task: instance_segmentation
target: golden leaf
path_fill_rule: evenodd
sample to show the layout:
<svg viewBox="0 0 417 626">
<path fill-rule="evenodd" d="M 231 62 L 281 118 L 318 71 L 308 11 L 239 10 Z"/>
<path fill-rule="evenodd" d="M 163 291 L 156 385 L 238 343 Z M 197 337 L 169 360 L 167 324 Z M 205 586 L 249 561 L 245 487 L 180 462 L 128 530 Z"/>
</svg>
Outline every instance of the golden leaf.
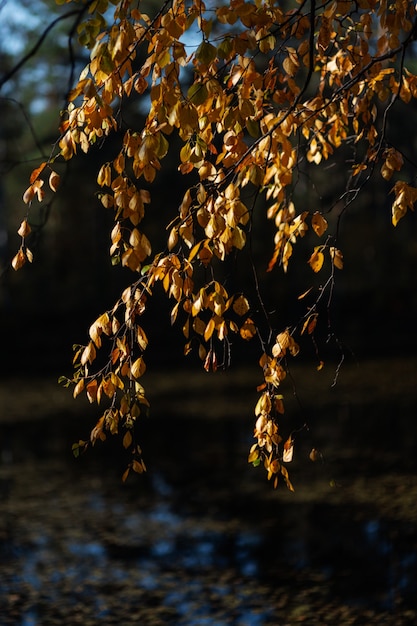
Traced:
<svg viewBox="0 0 417 626">
<path fill-rule="evenodd" d="M 317 449 L 314 448 L 310 451 L 309 456 L 310 460 L 314 462 L 315 462 L 320 458 L 320 454 Z"/>
<path fill-rule="evenodd" d="M 268 392 L 264 392 L 259 398 L 255 408 L 255 415 L 258 416 L 262 414 L 267 415 L 271 412 L 272 405 L 270 396 Z M 267 424 L 264 421 L 263 424 Z"/>
<path fill-rule="evenodd" d="M 47 162 L 42 162 L 39 167 L 32 171 L 30 178 L 30 184 L 32 185 L 39 177 L 42 172 L 45 168 L 47 164 Z"/>
<path fill-rule="evenodd" d="M 317 236 L 321 237 L 327 229 L 328 224 L 327 223 L 326 219 L 323 217 L 321 213 L 317 212 L 315 212 L 312 217 L 312 227 Z"/>
<path fill-rule="evenodd" d="M 240 335 L 243 339 L 248 340 L 252 339 L 256 334 L 256 327 L 252 319 L 248 318 L 247 319 L 241 327 L 239 333 L 240 331 Z"/>
<path fill-rule="evenodd" d="M 31 228 L 26 219 L 22 221 L 20 226 L 17 232 L 23 238 L 29 235 L 31 231 Z"/>
<path fill-rule="evenodd" d="M 76 385 L 73 392 L 73 397 L 75 398 L 83 391 L 84 387 L 84 379 L 80 379 Z"/>
<path fill-rule="evenodd" d="M 317 313 L 312 313 L 314 314 L 309 315 L 307 319 L 305 321 L 302 328 L 301 333 L 302 335 L 307 330 L 308 334 L 312 334 L 315 328 L 317 323 L 318 315 Z"/>
<path fill-rule="evenodd" d="M 133 439 L 132 436 L 131 432 L 128 430 L 125 434 L 123 438 L 122 444 L 125 449 L 129 448 L 132 444 Z"/>
<path fill-rule="evenodd" d="M 55 193 L 58 189 L 60 182 L 60 177 L 56 172 L 52 171 L 51 171 L 48 182 L 49 184 L 50 189 Z"/>
<path fill-rule="evenodd" d="M 141 377 L 145 372 L 146 370 L 146 366 L 143 357 L 139 357 L 139 358 L 135 360 L 130 369 L 131 376 L 136 379 Z"/>
<path fill-rule="evenodd" d="M 87 362 L 91 363 L 95 360 L 96 356 L 96 351 L 94 345 L 94 344 L 91 340 L 88 345 L 87 345 L 82 353 L 80 363 L 81 361 L 81 365 L 86 365 Z"/>
<path fill-rule="evenodd" d="M 142 350 L 145 350 L 148 344 L 148 340 L 145 332 L 140 326 L 136 326 L 136 338 L 138 343 Z"/>
<path fill-rule="evenodd" d="M 275 409 L 279 414 L 284 414 L 285 410 L 284 408 L 283 397 L 282 395 L 276 395 L 274 399 L 274 403 Z"/>
<path fill-rule="evenodd" d="M 323 265 L 324 261 L 324 255 L 320 248 L 315 248 L 308 262 L 312 269 L 316 273 L 320 271 Z"/>
<path fill-rule="evenodd" d="M 298 300 L 304 299 L 312 290 L 314 288 L 310 287 L 307 291 L 303 292 L 302 294 L 298 296 Z"/>
<path fill-rule="evenodd" d="M 137 473 L 141 474 L 146 470 L 143 463 L 135 459 L 132 463 L 132 469 Z"/>
<path fill-rule="evenodd" d="M 247 299 L 242 295 L 241 295 L 237 297 L 233 303 L 233 309 L 237 315 L 242 316 L 246 314 L 249 310 L 249 303 Z"/>
<path fill-rule="evenodd" d="M 283 447 L 283 462 L 287 463 L 292 461 L 293 457 L 293 452 L 294 446 L 293 441 L 291 435 L 284 444 Z"/>
<path fill-rule="evenodd" d="M 30 204 L 33 199 L 35 195 L 35 191 L 32 185 L 30 185 L 26 190 L 23 195 L 23 202 L 26 204 Z"/>
<path fill-rule="evenodd" d="M 337 269 L 343 269 L 343 255 L 341 251 L 334 247 L 330 247 L 330 254 L 332 261 L 334 265 Z"/>
<path fill-rule="evenodd" d="M 111 183 L 111 168 L 109 163 L 106 163 L 102 165 L 100 169 L 97 177 L 97 181 L 100 186 L 106 186 L 110 187 Z"/>
<path fill-rule="evenodd" d="M 94 379 L 88 383 L 86 388 L 87 396 L 88 399 L 90 403 L 92 403 L 96 401 L 97 397 L 98 385 L 97 380 Z"/>
<path fill-rule="evenodd" d="M 293 492 L 294 490 L 294 488 L 290 480 L 289 479 L 289 475 L 287 470 L 285 466 L 281 465 L 281 473 L 283 476 L 287 486 L 289 490 Z"/>
<path fill-rule="evenodd" d="M 215 328 L 215 322 L 213 318 L 213 316 L 209 321 L 204 331 L 204 340 L 207 341 L 211 338 L 212 335 Z"/>
</svg>

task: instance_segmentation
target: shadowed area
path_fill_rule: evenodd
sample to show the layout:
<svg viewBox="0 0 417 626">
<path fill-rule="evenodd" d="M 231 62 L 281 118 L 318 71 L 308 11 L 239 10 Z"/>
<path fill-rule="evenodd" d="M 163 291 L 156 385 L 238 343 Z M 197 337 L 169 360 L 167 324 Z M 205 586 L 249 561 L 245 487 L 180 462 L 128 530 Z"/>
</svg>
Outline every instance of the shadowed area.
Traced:
<svg viewBox="0 0 417 626">
<path fill-rule="evenodd" d="M 149 375 L 149 384 L 155 399 L 150 418 L 143 421 L 142 441 L 149 472 L 143 476 L 131 476 L 124 485 L 120 479 L 126 461 L 110 440 L 77 460 L 71 456 L 71 443 L 87 433 L 96 416 L 89 406 L 72 405 L 71 394 L 44 380 L 27 388 L 27 402 L 8 404 L 17 394 L 17 381 L 2 382 L 3 411 L 1 425 L 1 455 L 0 610 L 2 625 L 63 624 L 231 624 L 250 626 L 286 624 L 416 624 L 417 521 L 416 438 L 412 423 L 416 398 L 415 361 L 404 359 L 391 364 L 392 384 L 384 399 L 383 373 L 388 369 L 382 361 L 361 364 L 361 386 L 356 365 L 343 369 L 336 389 L 324 384 L 317 418 L 310 414 L 310 396 L 318 386 L 302 367 L 293 372 L 305 404 L 305 415 L 293 416 L 296 421 L 310 415 L 310 429 L 297 435 L 294 462 L 288 466 L 296 491 L 290 494 L 283 485 L 273 492 L 262 468 L 253 469 L 246 460 L 251 441 L 251 396 L 257 375 L 249 370 L 213 375 L 187 374 L 187 391 L 179 392 L 181 374 Z M 313 444 L 323 453 L 323 462 L 310 463 L 307 455 Z"/>
</svg>

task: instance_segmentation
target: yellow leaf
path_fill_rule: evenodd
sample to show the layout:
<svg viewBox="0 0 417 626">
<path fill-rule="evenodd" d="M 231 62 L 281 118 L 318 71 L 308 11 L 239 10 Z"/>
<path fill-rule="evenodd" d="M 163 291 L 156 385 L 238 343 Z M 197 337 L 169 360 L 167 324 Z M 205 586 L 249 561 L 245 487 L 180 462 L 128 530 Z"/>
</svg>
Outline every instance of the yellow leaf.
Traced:
<svg viewBox="0 0 417 626">
<path fill-rule="evenodd" d="M 200 242 L 199 242 L 193 246 L 188 257 L 188 261 L 190 261 L 191 263 L 192 260 L 197 254 L 202 244 L 201 240 Z"/>
<path fill-rule="evenodd" d="M 83 391 L 84 387 L 84 379 L 80 379 L 76 385 L 73 392 L 73 397 L 75 398 Z"/>
<path fill-rule="evenodd" d="M 35 193 L 34 188 L 31 186 L 29 186 L 25 191 L 23 195 L 23 202 L 26 204 L 30 204 L 34 197 Z"/>
<path fill-rule="evenodd" d="M 317 236 L 321 237 L 327 229 L 328 224 L 327 223 L 326 219 L 323 217 L 321 213 L 317 212 L 315 212 L 312 217 L 312 227 Z"/>
<path fill-rule="evenodd" d="M 136 379 L 141 377 L 145 372 L 146 370 L 146 366 L 143 357 L 139 357 L 132 365 L 130 369 L 131 376 Z"/>
<path fill-rule="evenodd" d="M 143 463 L 135 459 L 132 463 L 132 469 L 137 473 L 142 474 L 145 470 Z"/>
<path fill-rule="evenodd" d="M 279 414 L 284 414 L 285 410 L 284 408 L 283 397 L 282 395 L 276 395 L 274 399 L 274 403 L 275 409 Z"/>
<path fill-rule="evenodd" d="M 317 322 L 318 314 L 316 313 L 312 313 L 314 314 L 309 315 L 305 322 L 304 323 L 301 332 L 302 335 L 307 330 L 308 334 L 312 334 L 316 326 Z"/>
<path fill-rule="evenodd" d="M 303 292 L 302 294 L 298 296 L 298 300 L 304 299 L 312 290 L 314 288 L 310 287 L 307 291 Z"/>
<path fill-rule="evenodd" d="M 87 362 L 91 363 L 95 360 L 96 356 L 96 351 L 94 345 L 94 344 L 91 340 L 88 345 L 85 348 L 81 356 L 81 365 L 86 365 Z"/>
<path fill-rule="evenodd" d="M 205 341 L 208 341 L 211 337 L 215 328 L 215 322 L 213 318 L 211 318 L 208 323 L 204 331 L 204 337 Z"/>
<path fill-rule="evenodd" d="M 136 329 L 137 341 L 142 350 L 145 350 L 148 344 L 148 340 L 144 330 L 139 326 L 137 326 Z"/>
<path fill-rule="evenodd" d="M 236 314 L 240 316 L 242 316 L 246 314 L 249 310 L 249 303 L 247 299 L 242 295 L 240 295 L 240 296 L 236 298 L 233 304 L 233 309 Z"/>
<path fill-rule="evenodd" d="M 312 269 L 316 273 L 320 271 L 323 265 L 324 261 L 324 255 L 322 251 L 318 248 L 315 248 L 313 253 L 310 258 L 308 262 Z"/>
<path fill-rule="evenodd" d="M 206 326 L 205 322 L 198 317 L 196 317 L 193 321 L 193 328 L 196 333 L 202 336 L 203 336 L 205 332 Z"/>
<path fill-rule="evenodd" d="M 310 452 L 309 457 L 311 461 L 315 462 L 320 458 L 320 454 L 317 449 L 313 448 Z"/>
<path fill-rule="evenodd" d="M 292 437 L 290 436 L 284 444 L 283 449 L 283 462 L 291 462 L 293 458 L 293 449 L 294 447 Z"/>
<path fill-rule="evenodd" d="M 51 172 L 49 178 L 49 186 L 52 191 L 56 192 L 59 186 L 60 182 L 60 177 L 56 172 L 52 171 Z"/>
<path fill-rule="evenodd" d="M 168 250 L 171 251 L 176 245 L 178 241 L 178 230 L 176 227 L 172 228 L 169 235 L 167 244 L 168 246 Z"/>
<path fill-rule="evenodd" d="M 292 483 L 290 482 L 288 472 L 285 466 L 281 465 L 281 473 L 283 476 L 287 486 L 289 490 L 293 492 L 294 490 Z"/>
<path fill-rule="evenodd" d="M 258 416 L 263 415 L 261 414 L 267 415 L 270 413 L 272 406 L 271 400 L 270 396 L 268 392 L 264 392 L 259 398 L 255 408 L 255 415 Z"/>
<path fill-rule="evenodd" d="M 125 434 L 123 438 L 123 447 L 126 449 L 130 447 L 132 443 L 133 440 L 131 432 L 128 429 Z"/>
<path fill-rule="evenodd" d="M 240 332 L 241 337 L 246 340 L 249 340 L 253 338 L 256 334 L 256 327 L 252 320 L 248 318 L 241 327 L 239 332 Z"/>
<path fill-rule="evenodd" d="M 337 269 L 343 269 L 343 255 L 341 251 L 334 247 L 330 247 L 330 255 L 332 259 L 332 261 L 334 265 Z"/>
<path fill-rule="evenodd" d="M 90 403 L 96 402 L 95 401 L 97 397 L 98 384 L 96 380 L 94 379 L 88 383 L 86 389 L 87 393 L 87 397 Z"/>
</svg>

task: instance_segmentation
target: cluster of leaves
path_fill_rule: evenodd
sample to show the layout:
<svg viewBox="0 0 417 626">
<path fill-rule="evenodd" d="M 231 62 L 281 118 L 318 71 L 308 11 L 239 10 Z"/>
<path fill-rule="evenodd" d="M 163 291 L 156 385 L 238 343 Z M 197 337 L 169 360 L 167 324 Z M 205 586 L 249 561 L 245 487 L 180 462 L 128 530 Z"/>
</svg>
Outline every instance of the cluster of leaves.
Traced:
<svg viewBox="0 0 417 626">
<path fill-rule="evenodd" d="M 44 181 L 55 193 L 60 181 L 52 166 L 57 159 L 68 161 L 116 131 L 124 130 L 120 149 L 111 161 L 100 164 L 97 178 L 102 206 L 115 212 L 110 251 L 112 261 L 133 271 L 137 277 L 113 308 L 100 316 L 91 326 L 89 344 L 77 348 L 75 356 L 74 397 L 85 391 L 90 402 L 100 403 L 105 396 L 110 404 L 91 433 L 90 442 L 121 432 L 124 447 L 134 455 L 128 470 L 144 471 L 141 450 L 134 437 L 134 423 L 149 404 L 139 379 L 145 371 L 144 351 L 148 341 L 139 320 L 159 282 L 172 303 L 171 323 L 181 320 L 186 355 L 195 347 L 206 370 L 217 370 L 220 354 L 229 353 L 231 333 L 247 341 L 259 339 L 262 376 L 256 408 L 255 440 L 248 459 L 255 465 L 263 464 L 276 487 L 279 474 L 292 489 L 286 466 L 293 454 L 293 435 L 281 436 L 279 422 L 285 408 L 279 388 L 286 375 L 288 355 L 297 355 L 296 333 L 313 335 L 318 317 L 318 304 L 327 287 L 332 292 L 336 271 L 343 268 L 343 252 L 338 248 L 339 220 L 331 233 L 325 215 L 338 206 L 339 219 L 373 174 L 393 182 L 392 222 L 394 226 L 417 201 L 417 187 L 402 175 L 404 156 L 388 141 L 386 131 L 390 112 L 397 101 L 408 103 L 417 96 L 417 76 L 405 67 L 406 55 L 417 34 L 415 5 L 405 0 L 320 1 L 232 0 L 226 3 L 197 0 L 166 0 L 152 17 L 130 0 L 77 0 L 88 7 L 88 17 L 77 25 L 81 43 L 90 50 L 90 60 L 70 94 L 59 137 L 51 157 L 34 171 L 23 199 L 28 206 L 36 199 L 42 202 Z M 325 283 L 303 317 L 290 328 L 273 329 L 258 289 L 256 302 L 250 303 L 247 293 L 230 293 L 221 278 L 221 267 L 228 257 L 250 252 L 254 214 L 265 210 L 274 239 L 267 271 L 286 271 L 298 241 L 309 231 L 321 240 L 307 260 L 314 274 L 327 271 Z M 151 188 L 172 145 L 179 175 L 190 178 L 175 219 L 167 225 L 166 249 L 155 251 L 142 226 L 146 206 L 151 205 Z M 301 205 L 296 193 L 297 185 L 308 184 L 310 169 L 327 165 L 340 154 L 347 164 L 344 187 L 330 205 L 317 210 Z M 148 108 L 143 128 L 124 128 L 122 101 L 140 95 Z M 12 264 L 17 269 L 32 257 L 26 245 L 30 216 L 26 217 L 19 231 L 23 243 Z M 254 313 L 262 310 L 268 326 L 266 334 Z M 110 358 L 98 359 L 99 351 L 110 342 Z M 76 451 L 88 444 L 80 441 Z"/>
</svg>

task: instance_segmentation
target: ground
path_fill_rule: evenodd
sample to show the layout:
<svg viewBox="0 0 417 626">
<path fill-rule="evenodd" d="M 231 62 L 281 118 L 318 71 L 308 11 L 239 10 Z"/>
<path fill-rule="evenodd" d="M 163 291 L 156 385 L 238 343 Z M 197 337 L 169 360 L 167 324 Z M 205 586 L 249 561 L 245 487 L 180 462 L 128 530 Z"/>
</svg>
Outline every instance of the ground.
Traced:
<svg viewBox="0 0 417 626">
<path fill-rule="evenodd" d="M 120 479 L 125 461 L 111 444 L 101 446 L 79 460 L 71 456 L 71 442 L 86 436 L 96 417 L 95 409 L 56 385 L 55 379 L 3 379 L 0 388 L 1 467 L 0 482 L 2 513 L 0 520 L 0 623 L 4 625 L 94 624 L 193 625 L 283 626 L 297 624 L 417 624 L 417 502 L 415 409 L 417 396 L 417 367 L 414 359 L 370 360 L 342 368 L 336 387 L 332 387 L 335 366 L 319 373 L 308 365 L 292 369 L 298 398 L 290 382 L 286 388 L 286 428 L 309 424 L 297 435 L 294 461 L 288 468 L 296 488 L 292 494 L 282 485 L 274 492 L 261 469 L 247 465 L 247 451 L 252 442 L 253 409 L 259 372 L 239 369 L 212 377 L 191 372 L 147 374 L 152 410 L 143 430 L 143 446 L 148 465 L 147 476 L 132 477 L 123 485 Z M 320 450 L 323 459 L 313 464 L 307 457 L 312 445 Z"/>
</svg>

